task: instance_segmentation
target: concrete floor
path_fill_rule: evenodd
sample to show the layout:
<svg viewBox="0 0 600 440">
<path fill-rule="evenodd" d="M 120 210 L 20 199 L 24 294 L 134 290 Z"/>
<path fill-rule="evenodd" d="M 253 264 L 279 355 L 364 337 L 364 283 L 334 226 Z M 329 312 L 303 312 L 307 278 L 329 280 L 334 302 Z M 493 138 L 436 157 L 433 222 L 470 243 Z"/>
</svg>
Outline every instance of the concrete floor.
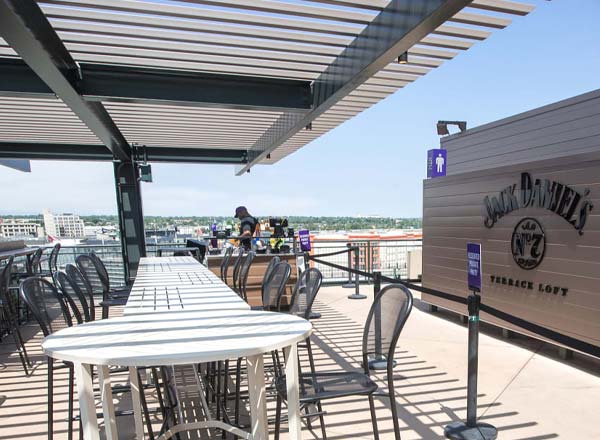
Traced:
<svg viewBox="0 0 600 440">
<path fill-rule="evenodd" d="M 501 440 L 519 439 L 540 440 L 556 438 L 578 440 L 600 439 L 600 429 L 595 419 L 600 413 L 600 362 L 576 355 L 572 361 L 560 361 L 556 348 L 525 337 L 503 340 L 496 329 L 486 326 L 480 338 L 479 391 L 478 412 L 480 420 L 496 425 Z M 429 314 L 420 302 L 417 293 L 413 312 L 402 334 L 397 348 L 395 378 L 398 405 L 403 440 L 431 440 L 443 438 L 443 427 L 450 422 L 464 419 L 466 414 L 466 329 L 457 317 L 448 313 Z M 24 375 L 10 338 L 5 338 L 0 345 L 0 439 L 46 439 L 46 367 L 39 348 L 40 336 L 33 324 L 23 329 L 29 340 L 27 347 L 36 365 L 30 378 Z M 322 318 L 314 321 L 313 345 L 318 370 L 358 369 L 361 356 L 362 328 L 371 300 L 350 300 L 345 297 L 351 291 L 338 287 L 323 287 L 315 309 L 323 314 Z M 372 439 L 372 431 L 367 400 L 360 397 L 326 402 L 324 406 L 328 439 Z M 55 439 L 66 439 L 66 370 L 57 373 Z M 377 412 L 382 439 L 393 439 L 393 434 L 389 399 L 377 399 Z M 131 419 L 122 416 L 118 425 L 123 428 L 120 438 L 130 438 Z M 315 422 L 312 431 L 305 429 L 303 439 L 320 438 L 319 423 Z M 129 404 L 128 396 L 116 397 L 118 407 L 126 408 Z M 385 374 L 378 374 L 376 379 L 385 386 Z M 371 286 L 364 286 L 363 291 L 371 296 Z M 147 397 L 152 401 L 151 391 Z"/>
</svg>

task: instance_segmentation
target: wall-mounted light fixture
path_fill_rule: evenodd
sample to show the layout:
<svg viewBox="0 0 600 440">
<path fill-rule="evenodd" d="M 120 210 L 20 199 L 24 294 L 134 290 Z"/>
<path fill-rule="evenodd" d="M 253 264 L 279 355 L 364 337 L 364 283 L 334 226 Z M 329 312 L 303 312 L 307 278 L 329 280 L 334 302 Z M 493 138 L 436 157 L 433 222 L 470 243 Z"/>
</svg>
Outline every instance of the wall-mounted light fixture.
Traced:
<svg viewBox="0 0 600 440">
<path fill-rule="evenodd" d="M 464 132 L 467 128 L 467 122 L 465 121 L 438 121 L 436 126 L 438 135 L 442 136 L 450 134 L 448 128 L 449 125 L 455 125 L 459 128 L 460 132 Z"/>
<path fill-rule="evenodd" d="M 398 59 L 398 63 L 401 64 L 407 64 L 408 62 L 408 54 L 409 53 L 405 52 L 399 56 Z"/>
</svg>

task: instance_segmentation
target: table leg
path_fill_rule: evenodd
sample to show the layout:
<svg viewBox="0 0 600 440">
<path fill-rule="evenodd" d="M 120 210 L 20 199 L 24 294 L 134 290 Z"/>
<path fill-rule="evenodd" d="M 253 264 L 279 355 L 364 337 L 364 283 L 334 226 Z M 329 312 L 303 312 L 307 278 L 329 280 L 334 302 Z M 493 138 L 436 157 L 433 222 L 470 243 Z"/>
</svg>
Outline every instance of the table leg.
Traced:
<svg viewBox="0 0 600 440">
<path fill-rule="evenodd" d="M 100 438 L 95 405 L 91 366 L 86 364 L 74 363 L 74 368 L 82 425 L 84 440 L 99 440 Z"/>
<path fill-rule="evenodd" d="M 130 367 L 129 370 L 130 381 L 132 401 L 132 408 L 134 415 L 136 436 L 137 440 L 144 440 L 144 431 L 141 406 L 140 391 L 141 386 L 139 380 L 136 367 Z"/>
<path fill-rule="evenodd" d="M 285 368 L 287 392 L 288 417 L 289 435 L 289 440 L 301 440 L 301 421 L 299 399 L 298 355 L 297 350 L 297 344 L 292 345 L 284 348 Z"/>
<path fill-rule="evenodd" d="M 118 440 L 118 433 L 116 423 L 116 417 L 112 394 L 110 375 L 108 366 L 103 365 L 98 367 L 98 374 L 103 411 L 106 439 L 109 440 Z"/>
<path fill-rule="evenodd" d="M 263 355 L 250 356 L 246 358 L 249 387 L 249 396 L 251 416 L 251 431 L 253 440 L 267 440 L 268 436 L 265 380 L 264 373 L 264 366 Z"/>
</svg>

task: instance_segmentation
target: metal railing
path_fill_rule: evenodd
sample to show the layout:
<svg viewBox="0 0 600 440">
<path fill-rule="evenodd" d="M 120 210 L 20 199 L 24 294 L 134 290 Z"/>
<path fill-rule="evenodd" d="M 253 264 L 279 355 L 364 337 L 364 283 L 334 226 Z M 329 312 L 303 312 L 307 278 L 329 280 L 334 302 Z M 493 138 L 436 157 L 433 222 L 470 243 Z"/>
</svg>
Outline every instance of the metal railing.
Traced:
<svg viewBox="0 0 600 440">
<path fill-rule="evenodd" d="M 89 245 L 82 244 L 71 246 L 62 246 L 58 258 L 58 267 L 62 269 L 69 263 L 74 263 L 77 256 L 83 254 L 96 253 L 104 263 L 108 271 L 112 287 L 124 284 L 124 262 L 121 248 L 121 244 L 117 242 L 113 244 Z M 185 247 L 185 243 L 151 243 L 146 245 L 146 251 L 148 256 L 156 256 L 159 248 Z"/>
<path fill-rule="evenodd" d="M 359 270 L 370 272 L 374 270 L 380 270 L 382 275 L 394 278 L 408 278 L 408 251 L 420 249 L 422 245 L 421 240 L 412 239 L 406 240 L 381 240 L 353 239 L 351 240 L 341 240 L 313 241 L 313 253 L 316 257 L 319 253 L 327 253 L 347 249 L 348 244 L 359 247 Z M 87 245 L 83 244 L 61 247 L 58 262 L 59 267 L 63 269 L 66 264 L 75 262 L 77 255 L 95 252 L 105 264 L 110 275 L 111 283 L 118 285 L 122 284 L 124 279 L 124 266 L 120 242 L 100 245 Z M 342 282 L 348 279 L 347 272 L 315 263 L 316 267 L 323 273 L 324 280 L 330 282 Z M 156 256 L 159 248 L 185 247 L 185 243 L 147 243 L 146 250 L 148 256 Z M 349 262 L 347 253 L 324 258 L 325 260 L 343 266 L 348 266 Z M 354 256 L 350 261 L 351 267 L 355 267 Z"/>
<path fill-rule="evenodd" d="M 347 240 L 329 240 L 325 241 L 313 240 L 311 254 L 315 256 L 347 249 L 348 245 L 359 247 L 359 265 L 357 269 L 366 272 L 381 271 L 382 275 L 394 278 L 408 279 L 408 252 L 422 248 L 422 240 L 418 239 L 388 240 L 372 240 L 363 238 Z M 348 279 L 348 273 L 322 264 L 313 263 L 322 273 L 324 281 L 341 282 Z M 338 265 L 355 268 L 354 257 L 349 258 L 347 253 L 323 258 L 324 260 Z"/>
</svg>

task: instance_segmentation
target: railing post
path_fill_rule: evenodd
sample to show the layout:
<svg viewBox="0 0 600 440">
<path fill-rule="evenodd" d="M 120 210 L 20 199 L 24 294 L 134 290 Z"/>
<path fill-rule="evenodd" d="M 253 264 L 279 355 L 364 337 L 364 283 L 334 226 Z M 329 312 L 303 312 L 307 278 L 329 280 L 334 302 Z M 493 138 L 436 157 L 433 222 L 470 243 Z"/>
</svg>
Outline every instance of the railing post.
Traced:
<svg viewBox="0 0 600 440">
<path fill-rule="evenodd" d="M 352 273 L 348 271 L 348 281 L 344 284 L 341 286 L 344 288 L 353 288 L 355 287 L 353 282 L 352 281 Z M 346 245 L 348 249 L 348 267 L 351 268 L 352 266 L 352 259 L 351 244 L 349 241 Z"/>
<path fill-rule="evenodd" d="M 347 295 L 349 299 L 365 299 L 367 295 L 364 295 L 360 294 L 360 285 L 359 274 L 355 272 L 355 293 L 351 295 Z M 360 249 L 357 245 L 354 249 L 355 253 L 355 270 L 359 270 L 360 250 Z"/>
<path fill-rule="evenodd" d="M 444 428 L 445 438 L 452 440 L 495 440 L 497 437 L 497 429 L 492 425 L 485 423 L 477 423 L 477 389 L 478 367 L 478 343 L 479 321 L 479 310 L 481 299 L 479 295 L 474 292 L 468 298 L 468 311 L 469 315 L 468 326 L 468 372 L 467 395 L 467 422 L 455 422 L 448 425 Z"/>
<path fill-rule="evenodd" d="M 382 352 L 381 327 L 381 312 L 380 303 L 375 308 L 373 317 L 374 323 L 374 329 L 375 333 L 374 337 L 375 351 L 375 357 L 368 360 L 368 366 L 370 370 L 382 370 L 387 369 L 387 361 L 385 356 Z M 381 289 L 381 270 L 377 270 L 373 272 L 373 300 L 375 300 Z"/>
</svg>

